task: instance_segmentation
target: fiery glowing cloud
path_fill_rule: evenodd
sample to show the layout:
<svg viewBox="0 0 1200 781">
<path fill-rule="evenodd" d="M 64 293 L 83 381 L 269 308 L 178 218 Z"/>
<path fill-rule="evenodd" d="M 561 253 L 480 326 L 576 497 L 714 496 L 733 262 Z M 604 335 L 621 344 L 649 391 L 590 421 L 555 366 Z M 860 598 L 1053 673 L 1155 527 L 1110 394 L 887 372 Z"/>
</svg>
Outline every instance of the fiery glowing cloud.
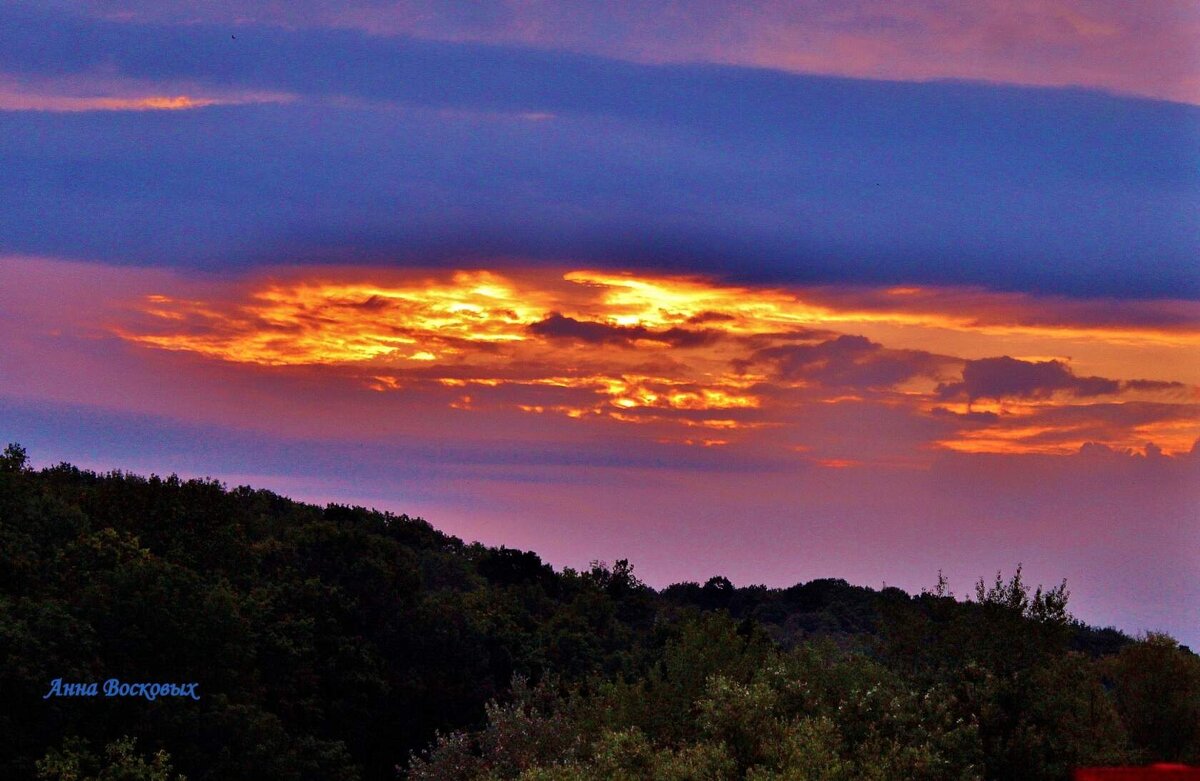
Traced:
<svg viewBox="0 0 1200 781">
<path fill-rule="evenodd" d="M 396 286 L 348 282 L 301 282 L 269 285 L 252 293 L 248 304 L 222 309 L 210 302 L 181 301 L 162 296 L 150 296 L 146 312 L 162 319 L 195 328 L 191 332 L 135 336 L 136 341 L 167 349 L 186 350 L 231 361 L 269 365 L 337 364 L 382 359 L 426 361 L 463 352 L 460 343 L 519 341 L 525 339 L 525 328 L 540 319 L 542 309 L 519 297 L 507 280 L 488 272 L 459 272 L 447 283 L 430 282 Z"/>
<path fill-rule="evenodd" d="M 805 427 L 814 410 L 833 407 L 890 409 L 927 423 L 931 432 L 911 448 L 1000 453 L 1068 453 L 1090 442 L 1130 450 L 1150 442 L 1168 454 L 1186 452 L 1200 434 L 1197 388 L 1131 358 L 1149 346 L 1195 358 L 1200 339 L 1197 305 L 1180 302 L 1149 302 L 1123 312 L 1088 302 L 1060 302 L 1051 315 L 1031 297 L 973 291 L 894 288 L 881 290 L 751 288 L 698 277 L 670 277 L 599 271 L 417 274 L 343 270 L 238 283 L 222 294 L 201 298 L 153 294 L 114 330 L 134 344 L 267 368 L 312 367 L 382 393 L 440 392 L 447 406 L 477 413 L 502 409 L 650 427 L 659 440 L 709 447 L 772 441 L 825 466 L 844 468 L 861 460 L 824 452 Z M 1122 352 L 1133 375 L 1111 378 L 1078 372 L 1063 350 L 1081 354 L 1080 364 L 1088 366 L 1090 352 Z M 976 340 L 991 348 L 1013 334 L 1040 349 L 1022 356 L 957 354 L 944 346 Z M 878 334 L 904 335 L 904 346 L 889 346 Z"/>
</svg>

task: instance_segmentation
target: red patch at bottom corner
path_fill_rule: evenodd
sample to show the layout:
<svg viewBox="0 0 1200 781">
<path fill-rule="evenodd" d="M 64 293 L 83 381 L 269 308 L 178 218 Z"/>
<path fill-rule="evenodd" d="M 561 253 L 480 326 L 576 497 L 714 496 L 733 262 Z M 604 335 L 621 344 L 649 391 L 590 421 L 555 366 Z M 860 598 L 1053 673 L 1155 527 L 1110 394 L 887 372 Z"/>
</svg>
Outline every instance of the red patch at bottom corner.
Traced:
<svg viewBox="0 0 1200 781">
<path fill-rule="evenodd" d="M 1073 781 L 1200 781 L 1200 767 L 1192 767 L 1176 764 L 1162 763 L 1144 767 L 1081 768 L 1074 771 Z"/>
</svg>

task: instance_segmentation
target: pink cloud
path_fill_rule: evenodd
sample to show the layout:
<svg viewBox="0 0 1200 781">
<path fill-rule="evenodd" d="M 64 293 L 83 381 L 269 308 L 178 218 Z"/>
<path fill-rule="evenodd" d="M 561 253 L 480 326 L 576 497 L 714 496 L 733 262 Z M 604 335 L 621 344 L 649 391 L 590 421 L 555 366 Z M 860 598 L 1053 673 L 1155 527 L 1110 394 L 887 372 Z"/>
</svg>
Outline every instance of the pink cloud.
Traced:
<svg viewBox="0 0 1200 781">
<path fill-rule="evenodd" d="M 170 111 L 191 110 L 214 106 L 290 102 L 296 97 L 290 94 L 216 89 L 189 82 L 162 83 L 117 76 L 105 73 L 80 74 L 63 78 L 19 78 L 0 73 L 0 111 L 30 111 L 64 113 L 103 111 Z"/>
<path fill-rule="evenodd" d="M 966 79 L 1043 86 L 1080 86 L 1192 103 L 1200 103 L 1200 8 L 1189 0 L 1156 0 L 1142 4 L 1111 0 L 990 0 L 970 3 L 812 0 L 737 2 L 730 0 L 692 4 L 630 0 L 608 3 L 518 1 L 473 5 L 443 0 L 417 0 L 401 3 L 303 1 L 285 4 L 265 1 L 197 5 L 175 1 L 150 4 L 137 0 L 93 2 L 92 11 L 116 20 L 137 19 L 356 28 L 379 34 L 516 44 L 593 53 L 645 62 L 712 62 L 812 73 L 894 80 Z"/>
</svg>

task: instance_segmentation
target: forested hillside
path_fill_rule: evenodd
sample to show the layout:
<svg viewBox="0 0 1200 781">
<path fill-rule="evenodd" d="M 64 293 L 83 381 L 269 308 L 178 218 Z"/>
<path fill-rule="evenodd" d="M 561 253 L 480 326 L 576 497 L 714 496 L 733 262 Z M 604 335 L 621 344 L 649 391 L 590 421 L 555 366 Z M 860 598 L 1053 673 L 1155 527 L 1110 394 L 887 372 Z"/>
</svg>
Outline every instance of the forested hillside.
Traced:
<svg viewBox="0 0 1200 781">
<path fill-rule="evenodd" d="M 919 596 L 822 579 L 784 589 L 735 586 L 722 577 L 656 591 L 640 583 L 628 561 L 558 572 L 529 552 L 464 543 L 415 518 L 336 505 L 320 508 L 247 487 L 228 489 L 216 481 L 94 473 L 66 465 L 32 471 L 22 448 L 8 446 L 0 467 L 0 778 L 84 779 L 527 779 L 1057 779 L 1077 765 L 1160 760 L 1200 762 L 1200 658 L 1163 635 L 1140 638 L 1083 626 L 1069 617 L 1066 587 L 1030 589 L 1017 573 L 980 584 L 970 600 L 956 600 L 941 581 Z M 197 682 L 197 697 L 47 696 L 54 682 L 102 682 L 112 678 L 130 682 Z"/>
</svg>

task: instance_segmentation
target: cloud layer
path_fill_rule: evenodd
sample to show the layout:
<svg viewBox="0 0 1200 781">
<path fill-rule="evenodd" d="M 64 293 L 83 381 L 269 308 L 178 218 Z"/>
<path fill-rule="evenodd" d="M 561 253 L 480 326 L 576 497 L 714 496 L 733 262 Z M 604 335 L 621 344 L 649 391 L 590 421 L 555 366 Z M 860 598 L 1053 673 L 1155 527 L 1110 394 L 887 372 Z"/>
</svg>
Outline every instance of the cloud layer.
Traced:
<svg viewBox="0 0 1200 781">
<path fill-rule="evenodd" d="M 1199 200 L 1197 107 L 1082 92 L 939 82 L 859 81 L 709 63 L 662 64 L 448 33 L 425 38 L 369 34 L 358 29 L 256 23 L 270 8 L 196 20 L 194 10 L 133 6 L 99 20 L 26 5 L 0 7 L 0 26 L 13 32 L 0 54 L 0 84 L 7 86 L 0 187 L 0 251 L 112 262 L 228 269 L 287 262 L 459 266 L 511 257 L 548 263 L 708 272 L 749 282 L 963 285 L 1091 297 L 1200 297 L 1195 209 Z M 814 7 L 809 12 L 847 30 L 900 30 L 883 9 Z M 118 110 L 178 106 L 191 110 Z"/>
<path fill-rule="evenodd" d="M 951 6 L 931 0 L 899 4 L 885 0 L 823 0 L 734 2 L 722 0 L 682 8 L 671 2 L 497 2 L 478 7 L 448 0 L 418 0 L 398 3 L 305 1 L 282 4 L 271 2 L 206 3 L 202 9 L 192 3 L 103 0 L 79 6 L 107 19 L 189 23 L 200 21 L 237 26 L 332 27 L 434 39 L 512 44 L 592 53 L 647 62 L 710 62 L 859 77 L 914 80 L 969 79 L 1050 86 L 1077 85 L 1200 103 L 1200 82 L 1195 41 L 1200 35 L 1200 12 L 1187 0 L 1164 0 L 1136 5 L 1117 0 L 991 1 Z"/>
<path fill-rule="evenodd" d="M 229 287 L 217 298 L 148 294 L 114 331 L 131 343 L 231 363 L 262 367 L 317 367 L 337 382 L 350 382 L 402 398 L 414 395 L 485 417 L 505 410 L 644 426 L 658 441 L 711 446 L 738 444 L 752 449 L 783 443 L 806 459 L 845 460 L 810 421 L 838 415 L 821 409 L 837 406 L 908 418 L 926 431 L 873 452 L 871 443 L 859 443 L 853 462 L 864 463 L 906 447 L 911 458 L 930 448 L 1005 453 L 1071 453 L 1089 441 L 1130 450 L 1152 441 L 1161 453 L 1184 454 L 1200 434 L 1197 387 L 1175 379 L 1134 377 L 1126 379 L 1077 374 L 1065 359 L 1033 360 L 1005 355 L 971 359 L 931 349 L 894 348 L 860 334 L 856 328 L 888 326 L 926 332 L 925 343 L 935 345 L 940 331 L 970 336 L 987 328 L 988 309 L 1010 329 L 1030 328 L 1046 351 L 1077 344 L 1081 335 L 1133 348 L 1174 336 L 1177 349 L 1194 354 L 1200 331 L 1195 317 L 1166 331 L 1156 324 L 1099 322 L 1021 323 L 1022 310 L 995 296 L 971 320 L 955 316 L 954 303 L 960 292 L 948 291 L 940 311 L 937 298 L 902 290 L 889 297 L 854 288 L 844 291 L 732 286 L 701 277 L 668 277 L 604 271 L 553 272 L 529 267 L 512 272 L 474 271 L 409 273 L 331 270 L 307 276 L 290 271 Z"/>
</svg>

